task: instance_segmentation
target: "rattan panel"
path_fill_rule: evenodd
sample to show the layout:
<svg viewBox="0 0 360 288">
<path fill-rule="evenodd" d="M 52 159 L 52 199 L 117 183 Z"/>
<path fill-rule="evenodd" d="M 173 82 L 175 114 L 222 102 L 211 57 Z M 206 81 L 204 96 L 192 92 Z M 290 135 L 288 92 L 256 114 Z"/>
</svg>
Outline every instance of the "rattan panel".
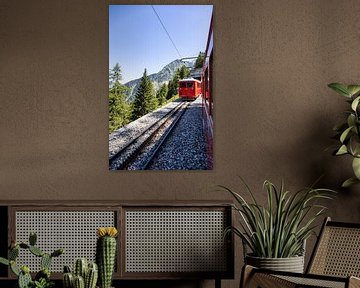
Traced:
<svg viewBox="0 0 360 288">
<path fill-rule="evenodd" d="M 326 227 L 323 233 L 323 237 L 318 249 L 314 262 L 311 268 L 310 272 L 324 275 L 341 276 L 353 276 L 360 277 L 360 229 L 349 228 L 345 227 Z"/>
<path fill-rule="evenodd" d="M 325 288 L 323 287 L 330 288 L 344 288 L 346 287 L 345 282 L 345 280 L 341 282 L 338 281 L 326 280 L 318 278 L 305 278 L 293 276 L 280 276 L 278 275 L 275 277 L 283 279 L 295 284 L 294 287 L 320 287 Z"/>
<path fill-rule="evenodd" d="M 59 248 L 64 248 L 65 253 L 59 257 L 55 258 L 50 268 L 51 272 L 62 272 L 64 265 L 71 265 L 77 257 L 85 257 L 90 260 L 95 260 L 96 236 L 96 228 L 104 226 L 115 226 L 115 211 L 16 211 L 16 238 L 17 242 L 22 241 L 28 242 L 29 233 L 34 230 L 37 234 L 38 242 L 37 246 L 45 252 L 50 253 Z M 39 263 L 40 259 L 34 256 L 28 251 L 21 251 L 18 258 L 18 262 L 28 265 L 32 271 L 38 271 L 40 267 Z"/>
<path fill-rule="evenodd" d="M 126 225 L 125 230 L 125 249 L 126 253 L 125 266 L 125 272 L 214 272 L 221 272 L 226 271 L 226 251 L 223 239 L 223 233 L 226 223 L 225 215 L 224 211 L 205 211 L 173 210 L 169 211 L 163 210 L 142 210 L 138 211 L 126 211 L 125 216 Z"/>
</svg>

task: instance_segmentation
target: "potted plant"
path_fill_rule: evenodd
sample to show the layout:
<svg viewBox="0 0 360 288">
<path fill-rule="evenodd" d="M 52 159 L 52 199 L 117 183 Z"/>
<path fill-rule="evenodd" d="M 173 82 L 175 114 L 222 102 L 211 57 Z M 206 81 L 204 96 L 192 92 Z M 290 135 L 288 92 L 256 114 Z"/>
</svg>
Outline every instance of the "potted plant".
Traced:
<svg viewBox="0 0 360 288">
<path fill-rule="evenodd" d="M 62 255 L 64 251 L 63 249 L 58 249 L 50 253 L 46 253 L 41 250 L 36 244 L 37 240 L 37 235 L 34 233 L 30 233 L 29 239 L 29 243 L 22 242 L 16 243 L 17 242 L 12 242 L 8 252 L 8 259 L 0 257 L 0 263 L 5 265 L 10 266 L 11 271 L 18 277 L 18 288 L 49 288 L 54 286 L 54 282 L 50 280 L 50 267 L 53 258 Z M 19 265 L 16 261 L 19 255 L 20 249 L 28 250 L 32 254 L 40 258 L 40 266 L 41 270 L 36 274 L 33 280 L 30 272 L 30 268 L 25 265 Z"/>
<path fill-rule="evenodd" d="M 95 288 L 98 282 L 99 288 L 113 288 L 111 285 L 115 264 L 116 256 L 116 249 L 117 243 L 116 239 L 118 232 L 115 227 L 99 227 L 96 232 L 98 237 L 96 248 L 96 263 L 90 262 L 85 258 L 79 258 L 75 260 L 73 272 L 69 266 L 64 266 L 63 281 L 63 288 Z"/>
<path fill-rule="evenodd" d="M 249 249 L 244 249 L 245 263 L 253 266 L 272 270 L 296 272 L 302 273 L 304 268 L 304 248 L 305 242 L 314 232 L 316 226 L 314 222 L 318 217 L 324 213 L 326 207 L 317 203 L 320 199 L 331 199 L 331 195 L 334 191 L 327 189 L 323 189 L 305 188 L 295 193 L 285 190 L 282 182 L 280 189 L 267 180 L 263 183 L 267 194 L 267 202 L 265 206 L 260 204 L 256 199 L 253 193 L 246 183 L 242 180 L 246 190 L 252 201 L 247 201 L 241 195 L 226 187 L 220 186 L 231 194 L 234 198 L 236 202 L 233 206 L 240 216 L 239 227 L 232 226 L 226 229 L 225 233 L 233 232 L 235 235 L 240 237 L 244 246 Z M 250 253 L 246 254 L 246 250 L 250 250 Z"/>
<path fill-rule="evenodd" d="M 333 154 L 338 156 L 343 155 L 350 155 L 352 158 L 352 166 L 354 174 L 354 177 L 352 177 L 343 182 L 342 187 L 347 187 L 356 184 L 360 183 L 360 111 L 359 107 L 360 95 L 360 85 L 346 85 L 339 83 L 332 83 L 327 86 L 332 89 L 342 96 L 346 97 L 347 101 L 350 105 L 350 110 L 346 112 L 347 116 L 346 122 L 336 126 L 332 129 L 337 132 L 336 138 L 338 138 L 340 143 L 336 149 Z"/>
</svg>

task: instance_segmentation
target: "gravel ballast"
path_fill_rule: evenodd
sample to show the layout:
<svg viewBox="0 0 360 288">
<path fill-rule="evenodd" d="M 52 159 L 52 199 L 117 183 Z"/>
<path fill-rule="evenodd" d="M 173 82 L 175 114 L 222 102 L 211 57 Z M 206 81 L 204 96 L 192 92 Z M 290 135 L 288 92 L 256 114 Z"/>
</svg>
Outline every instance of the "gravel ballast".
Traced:
<svg viewBox="0 0 360 288">
<path fill-rule="evenodd" d="M 169 136 L 165 141 L 156 156 L 150 164 L 147 169 L 152 170 L 208 170 L 208 165 L 206 149 L 206 142 L 202 122 L 202 114 L 201 99 L 200 97 L 188 106 L 187 110 Z"/>
</svg>

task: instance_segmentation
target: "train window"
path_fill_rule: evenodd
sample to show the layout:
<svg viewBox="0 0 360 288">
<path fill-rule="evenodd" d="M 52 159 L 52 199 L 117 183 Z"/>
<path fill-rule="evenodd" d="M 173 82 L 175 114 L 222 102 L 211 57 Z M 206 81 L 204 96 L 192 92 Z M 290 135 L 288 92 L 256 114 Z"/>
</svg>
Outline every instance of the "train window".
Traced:
<svg viewBox="0 0 360 288">
<path fill-rule="evenodd" d="M 208 101 L 209 97 L 209 71 L 208 67 L 207 67 L 204 74 L 204 88 L 205 100 Z"/>
<path fill-rule="evenodd" d="M 180 82 L 180 86 L 181 88 L 185 88 L 186 86 L 186 82 Z"/>
<path fill-rule="evenodd" d="M 188 88 L 192 88 L 193 87 L 193 83 L 191 82 L 187 82 L 187 86 Z"/>
</svg>

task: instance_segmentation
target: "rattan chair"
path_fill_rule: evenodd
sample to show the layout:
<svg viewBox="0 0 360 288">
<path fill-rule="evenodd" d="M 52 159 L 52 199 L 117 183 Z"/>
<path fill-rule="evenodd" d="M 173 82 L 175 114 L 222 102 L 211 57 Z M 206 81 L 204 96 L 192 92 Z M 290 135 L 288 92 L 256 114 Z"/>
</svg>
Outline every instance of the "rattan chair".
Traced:
<svg viewBox="0 0 360 288">
<path fill-rule="evenodd" d="M 354 224 L 331 221 L 330 218 L 326 218 L 323 225 L 305 274 L 273 271 L 255 268 L 248 265 L 244 266 L 241 279 L 240 287 L 245 288 L 251 288 L 302 287 L 314 287 L 351 288 L 360 287 L 360 248 L 360 224 Z"/>
</svg>

